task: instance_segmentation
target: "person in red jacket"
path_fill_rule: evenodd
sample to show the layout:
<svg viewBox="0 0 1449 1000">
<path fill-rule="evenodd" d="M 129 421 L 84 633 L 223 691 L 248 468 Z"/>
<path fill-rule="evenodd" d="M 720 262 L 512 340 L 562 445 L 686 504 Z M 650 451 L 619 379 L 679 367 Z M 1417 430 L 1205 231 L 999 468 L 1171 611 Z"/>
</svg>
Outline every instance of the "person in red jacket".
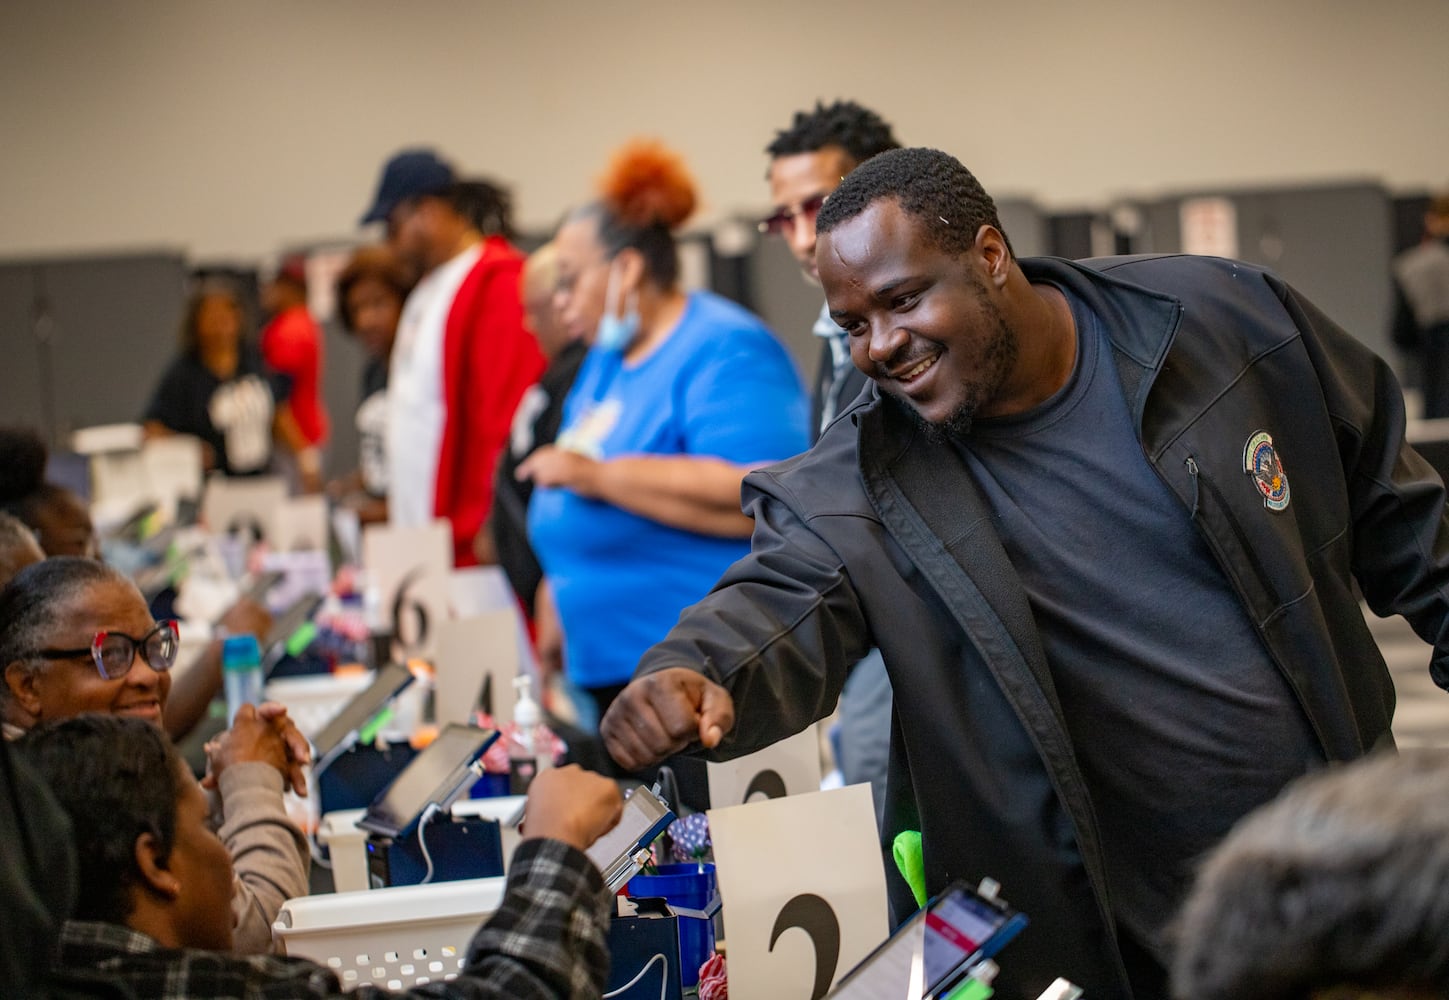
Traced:
<svg viewBox="0 0 1449 1000">
<path fill-rule="evenodd" d="M 455 566 L 475 565 L 472 542 L 492 505 L 494 469 L 522 394 L 540 377 L 546 362 L 524 322 L 518 283 L 524 257 L 510 242 L 510 196 L 488 181 L 457 181 L 452 168 L 429 150 L 399 152 L 385 167 L 374 202 L 362 222 L 386 221 L 389 245 L 423 274 L 404 307 L 390 364 L 387 445 L 392 465 L 388 488 L 389 520 L 395 525 L 418 525 L 440 516 L 451 521 Z"/>
<path fill-rule="evenodd" d="M 315 492 L 321 485 L 320 446 L 326 442 L 329 431 L 329 420 L 321 392 L 323 341 L 321 329 L 308 310 L 305 257 L 294 253 L 283 260 L 276 274 L 263 290 L 263 305 L 271 318 L 259 336 L 263 361 L 269 369 L 290 379 L 291 391 L 281 411 L 280 431 L 289 444 L 296 463 L 299 483 L 307 492 Z"/>
</svg>

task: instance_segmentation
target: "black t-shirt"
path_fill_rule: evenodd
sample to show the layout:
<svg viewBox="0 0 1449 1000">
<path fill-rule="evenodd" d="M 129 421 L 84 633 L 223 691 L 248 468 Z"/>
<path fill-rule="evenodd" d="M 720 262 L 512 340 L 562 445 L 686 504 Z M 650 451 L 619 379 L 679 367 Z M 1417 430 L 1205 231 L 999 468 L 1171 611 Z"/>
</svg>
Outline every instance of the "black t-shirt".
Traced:
<svg viewBox="0 0 1449 1000">
<path fill-rule="evenodd" d="M 387 387 L 389 370 L 389 363 L 387 359 L 372 357 L 367 362 L 362 372 L 360 400 L 365 401 L 376 393 L 385 391 Z"/>
<path fill-rule="evenodd" d="M 1079 335 L 1076 368 L 1065 387 L 1029 413 L 977 421 L 960 449 L 997 519 L 997 529 L 1026 590 L 1101 831 L 1114 909 L 1122 930 L 1165 963 L 1168 949 L 1162 931 L 1186 892 L 1196 863 L 1238 819 L 1325 759 L 1307 718 L 1184 507 L 1155 473 L 1138 442 L 1107 337 L 1097 317 L 1079 301 L 1071 301 Z"/>
<path fill-rule="evenodd" d="M 527 509 L 533 486 L 531 482 L 516 480 L 516 468 L 536 447 L 554 442 L 561 425 L 564 402 L 588 350 L 583 342 L 574 342 L 561 351 L 544 373 L 538 383 L 527 391 L 515 411 L 508 447 L 501 451 L 495 481 L 495 499 L 492 510 L 492 535 L 499 562 L 531 618 L 534 613 L 534 596 L 544 573 L 528 541 Z"/>
<path fill-rule="evenodd" d="M 175 433 L 195 436 L 210 446 L 216 457 L 216 467 L 230 475 L 260 474 L 267 471 L 271 459 L 273 418 L 276 406 L 287 398 L 290 382 L 284 377 L 267 372 L 254 348 L 243 345 L 236 370 L 229 379 L 220 379 L 192 355 L 184 354 L 177 358 L 165 372 L 146 410 L 144 420 L 157 421 Z"/>
</svg>

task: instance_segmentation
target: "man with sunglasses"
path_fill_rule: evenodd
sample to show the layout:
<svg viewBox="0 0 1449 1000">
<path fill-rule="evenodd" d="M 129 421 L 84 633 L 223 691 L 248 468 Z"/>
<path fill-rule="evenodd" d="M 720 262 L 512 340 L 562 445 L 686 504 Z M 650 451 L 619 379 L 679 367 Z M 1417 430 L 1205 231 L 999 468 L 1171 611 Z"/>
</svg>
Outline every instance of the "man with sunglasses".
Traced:
<svg viewBox="0 0 1449 1000">
<path fill-rule="evenodd" d="M 175 621 L 154 622 L 140 592 L 122 573 L 100 562 L 73 557 L 56 557 L 25 568 L 0 593 L 0 705 L 6 738 L 12 738 L 42 722 L 91 713 L 139 717 L 160 728 L 180 642 Z M 212 812 L 217 831 L 234 861 L 236 880 L 231 901 L 235 951 L 256 953 L 270 950 L 272 922 L 284 900 L 307 893 L 308 852 L 305 838 L 286 815 L 281 795 L 289 784 L 305 794 L 302 766 L 309 752 L 304 738 L 276 705 L 259 710 L 246 705 L 238 713 L 232 727 L 207 745 L 208 774 L 202 785 L 218 794 Z"/>
<path fill-rule="evenodd" d="M 889 124 L 876 113 L 852 101 L 838 101 L 828 105 L 818 102 L 813 110 L 796 112 L 790 126 L 779 131 L 766 149 L 771 159 L 767 174 L 773 205 L 772 213 L 758 224 L 762 234 L 784 238 L 810 284 L 820 286 L 815 260 L 816 216 L 825 199 L 856 166 L 881 152 L 900 147 Z M 831 318 L 824 302 L 813 332 L 822 340 L 819 370 L 813 386 L 812 437 L 816 436 L 866 386 L 868 378 L 851 364 L 846 336 Z"/>
<path fill-rule="evenodd" d="M 881 152 L 900 147 L 889 124 L 876 113 L 852 101 L 838 101 L 828 105 L 818 101 L 813 110 L 796 112 L 789 127 L 778 132 L 766 149 L 772 160 L 767 173 L 773 205 L 771 214 L 758 224 L 761 234 L 784 238 L 808 282 L 819 288 L 820 282 L 815 261 L 816 217 L 826 198 L 856 166 Z M 841 696 L 838 765 L 846 783 L 870 782 L 878 821 L 883 813 L 892 699 L 889 682 L 879 651 L 873 650 L 853 667 Z M 837 415 L 855 399 L 870 381 L 851 361 L 847 336 L 831 318 L 824 302 L 812 332 L 821 340 L 820 362 L 812 390 L 812 443 Z"/>
</svg>

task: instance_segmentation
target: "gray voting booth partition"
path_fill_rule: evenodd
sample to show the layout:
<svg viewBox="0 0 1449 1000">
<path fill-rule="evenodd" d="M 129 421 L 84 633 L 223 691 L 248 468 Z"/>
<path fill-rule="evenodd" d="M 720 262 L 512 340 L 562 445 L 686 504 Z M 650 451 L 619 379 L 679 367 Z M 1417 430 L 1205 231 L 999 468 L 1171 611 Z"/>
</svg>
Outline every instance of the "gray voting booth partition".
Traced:
<svg viewBox="0 0 1449 1000">
<path fill-rule="evenodd" d="M 1299 290 L 1348 331 L 1388 361 L 1403 375 L 1403 360 L 1387 338 L 1392 306 L 1390 262 L 1394 253 L 1393 206 L 1387 189 L 1372 183 L 1349 183 L 1317 186 L 1195 192 L 1139 203 L 1143 226 L 1134 243 L 1134 252 L 1176 252 L 1182 249 L 1181 217 L 1184 202 L 1198 197 L 1219 197 L 1230 201 L 1236 214 L 1236 258 L 1269 267 Z"/>
<path fill-rule="evenodd" d="M 241 281 L 243 297 L 255 300 L 253 273 L 210 267 L 195 273 L 181 252 L 157 251 L 0 262 L 0 421 L 0 425 L 34 426 L 55 450 L 64 452 L 75 429 L 102 424 L 139 421 L 164 370 L 178 353 L 180 326 L 191 278 L 197 273 Z M 328 454 L 328 472 L 335 474 L 355 467 L 358 440 L 353 421 L 364 361 L 360 347 L 333 320 L 324 324 L 325 366 L 323 392 L 334 425 Z"/>
<path fill-rule="evenodd" d="M 65 446 L 74 429 L 97 424 L 138 420 L 163 370 L 175 355 L 187 274 L 186 262 L 180 252 L 155 252 L 0 263 L 0 339 L 4 360 L 0 367 L 0 423 L 35 426 L 53 446 Z"/>
</svg>

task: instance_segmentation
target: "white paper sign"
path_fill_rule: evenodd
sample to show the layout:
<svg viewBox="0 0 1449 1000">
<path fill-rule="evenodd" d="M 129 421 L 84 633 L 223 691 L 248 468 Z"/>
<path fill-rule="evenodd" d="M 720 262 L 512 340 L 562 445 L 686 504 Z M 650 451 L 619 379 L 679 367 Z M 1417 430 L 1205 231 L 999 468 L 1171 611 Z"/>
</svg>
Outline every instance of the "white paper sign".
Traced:
<svg viewBox="0 0 1449 1000">
<path fill-rule="evenodd" d="M 728 937 L 730 994 L 756 1000 L 816 1000 L 889 934 L 885 874 L 869 785 L 860 785 L 712 810 L 708 814 Z"/>
<path fill-rule="evenodd" d="M 363 537 L 363 565 L 378 593 L 380 613 L 386 626 L 393 632 L 401 653 L 406 656 L 430 658 L 434 654 L 437 626 L 449 618 L 449 576 L 452 558 L 452 533 L 447 520 L 437 519 L 426 525 L 405 527 L 378 524 L 365 526 Z"/>
<path fill-rule="evenodd" d="M 268 476 L 248 477 L 229 477 L 217 475 L 207 480 L 203 495 L 201 517 L 209 532 L 217 536 L 237 536 L 249 544 L 258 540 L 270 540 L 275 531 L 278 512 L 287 499 L 287 485 L 281 478 Z"/>
<path fill-rule="evenodd" d="M 327 551 L 329 516 L 325 497 L 317 495 L 295 497 L 285 500 L 277 511 L 269 544 L 274 551 L 284 552 L 303 551 Z"/>
<path fill-rule="evenodd" d="M 474 566 L 451 570 L 449 581 L 450 599 L 454 615 L 458 617 L 466 617 L 488 611 L 517 607 L 516 599 L 503 571 L 495 566 Z"/>
<path fill-rule="evenodd" d="M 1179 208 L 1182 251 L 1191 254 L 1236 258 L 1239 254 L 1236 207 L 1230 199 L 1219 197 L 1184 199 Z"/>
<path fill-rule="evenodd" d="M 512 619 L 515 636 L 515 676 L 521 672 L 536 678 L 532 696 L 542 704 L 547 701 L 537 682 L 539 671 L 526 621 L 513 590 L 501 568 L 494 566 L 475 566 L 454 569 L 450 576 L 450 593 L 453 617 L 459 618 L 506 610 Z M 506 707 L 506 713 L 497 716 L 511 721 L 513 698 L 511 688 L 494 688 L 495 708 Z"/>
<path fill-rule="evenodd" d="M 812 724 L 802 732 L 752 754 L 727 762 L 708 762 L 707 768 L 710 802 L 716 809 L 758 800 L 819 791 L 822 777 L 818 727 Z"/>
<path fill-rule="evenodd" d="M 492 714 L 499 727 L 511 721 L 515 697 L 513 681 L 517 675 L 518 657 L 517 634 L 514 617 L 509 609 L 497 609 L 472 616 L 444 621 L 438 624 L 434 657 L 435 671 L 435 716 L 439 725 L 470 722 L 486 677 L 491 679 Z"/>
<path fill-rule="evenodd" d="M 141 459 L 146 479 L 148 494 L 165 510 L 174 512 L 178 499 L 197 500 L 201 495 L 203 483 L 202 445 L 199 439 L 185 435 L 171 435 L 144 442 L 141 451 Z"/>
</svg>

